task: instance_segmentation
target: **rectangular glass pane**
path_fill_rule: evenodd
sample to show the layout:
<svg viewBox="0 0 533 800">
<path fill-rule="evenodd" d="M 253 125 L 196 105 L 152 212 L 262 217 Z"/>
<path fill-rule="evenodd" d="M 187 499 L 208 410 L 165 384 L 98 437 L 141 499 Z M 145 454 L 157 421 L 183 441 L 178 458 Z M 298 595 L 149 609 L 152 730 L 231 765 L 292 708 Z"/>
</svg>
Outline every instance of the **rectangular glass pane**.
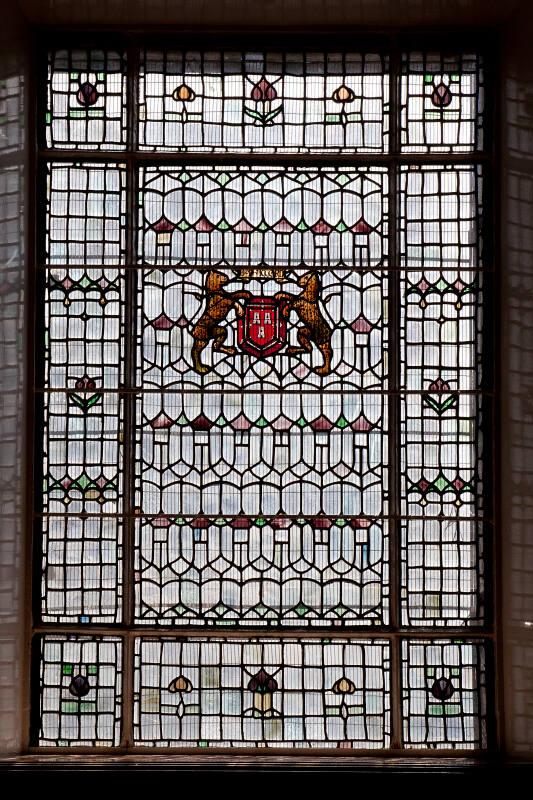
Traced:
<svg viewBox="0 0 533 800">
<path fill-rule="evenodd" d="M 386 438 L 384 434 L 384 405 L 382 397 L 346 396 L 344 400 L 334 395 L 304 394 L 286 399 L 277 394 L 264 396 L 261 406 L 253 396 L 249 400 L 232 395 L 206 395 L 203 401 L 197 394 L 173 395 L 164 396 L 165 410 L 161 408 L 161 400 L 144 395 L 143 422 L 139 443 L 138 498 L 144 513 L 154 514 L 222 516 L 226 515 L 277 516 L 375 516 L 383 514 L 384 464 L 386 460 Z"/>
<path fill-rule="evenodd" d="M 292 168 L 144 169 L 141 187 L 139 298 L 139 384 L 144 389 L 137 402 L 137 511 L 144 518 L 137 533 L 138 617 L 173 624 L 203 623 L 370 624 L 387 619 L 386 563 L 387 446 L 386 403 L 382 394 L 360 395 L 361 387 L 381 389 L 386 381 L 383 341 L 386 336 L 386 176 L 383 170 L 296 169 Z M 307 344 L 298 325 L 308 324 L 311 338 Z M 217 304 L 230 298 L 230 306 L 218 316 Z"/>
<path fill-rule="evenodd" d="M 106 395 L 105 405 L 111 414 L 90 409 L 87 414 L 78 413 L 78 409 L 65 418 L 61 413 L 65 403 L 65 395 L 46 395 L 43 466 L 44 470 L 44 483 L 43 510 L 52 513 L 116 513 L 122 510 L 123 489 L 122 462 L 122 446 L 116 402 Z"/>
<path fill-rule="evenodd" d="M 377 152 L 386 150 L 388 142 L 388 88 L 387 59 L 376 54 L 248 52 L 146 51 L 142 57 L 139 81 L 139 142 L 141 149 L 293 152 L 333 151 Z"/>
<path fill-rule="evenodd" d="M 48 166 L 48 196 L 46 238 L 46 255 L 48 264 L 62 266 L 84 265 L 98 267 L 105 265 L 118 265 L 124 263 L 126 214 L 125 181 L 126 172 L 125 165 L 89 164 L 67 164 L 53 163 Z"/>
<path fill-rule="evenodd" d="M 386 255 L 387 191 L 385 171 L 277 168 L 267 169 L 251 168 L 177 170 L 146 168 L 141 185 L 140 260 L 158 267 L 155 271 L 143 270 L 140 279 L 142 316 L 139 322 L 143 336 L 140 384 L 212 389 L 298 389 L 302 384 L 330 389 L 380 387 L 384 381 L 383 352 L 386 282 L 381 269 Z M 320 328 L 318 347 L 296 358 L 298 342 L 289 340 L 289 349 L 281 353 L 285 315 L 265 361 L 201 347 L 201 334 L 206 322 L 204 297 L 236 289 L 241 293 L 234 298 L 267 297 L 277 304 L 299 291 L 314 316 L 312 293 L 319 295 L 323 306 L 316 323 Z M 236 348 L 237 316 L 243 304 L 227 308 L 228 326 L 219 321 L 226 335 L 216 348 Z M 331 363 L 326 375 L 319 377 L 324 354 L 319 348 L 331 350 Z M 194 336 L 200 351 L 195 362 Z"/>
<path fill-rule="evenodd" d="M 476 275 L 467 271 L 479 269 L 482 263 L 481 221 L 482 211 L 482 175 L 480 166 L 410 166 L 401 168 L 400 227 L 401 265 L 411 271 L 444 271 L 443 279 L 451 279 L 454 272 L 448 292 L 457 294 L 456 302 L 463 305 L 471 291 L 470 284 Z M 431 275 L 426 281 L 430 285 L 417 288 L 419 295 L 427 302 L 436 290 L 442 294 L 442 287 L 432 285 L 438 283 L 438 276 Z M 461 281 L 468 285 L 462 288 Z"/>
<path fill-rule="evenodd" d="M 481 372 L 482 282 L 479 270 L 481 262 L 481 177 L 476 167 L 412 167 L 401 170 L 401 261 L 406 268 L 401 277 L 402 303 L 401 327 L 402 383 L 409 393 L 402 400 L 402 427 L 403 513 L 416 516 L 477 516 L 482 513 L 481 464 L 482 451 L 481 420 Z"/>
<path fill-rule="evenodd" d="M 19 63 L 15 56 L 10 62 L 0 82 L 0 115 L 1 123 L 0 152 L 4 155 L 11 153 L 23 151 L 26 143 L 27 128 L 25 122 L 27 103 L 27 76 L 21 68 Z M 0 182 L 9 182 L 13 185 L 10 174 L 19 170 L 22 172 L 22 166 L 9 167 L 4 162 Z M 9 212 L 5 206 L 2 215 L 2 224 L 9 219 Z M 16 229 L 22 238 L 24 227 L 17 221 Z M 9 240 L 2 237 L 2 247 Z"/>
<path fill-rule="evenodd" d="M 2 199 L 2 212 L 0 216 L 0 262 L 2 266 L 2 276 L 5 286 L 4 290 L 7 294 L 8 286 L 14 292 L 19 291 L 19 284 L 26 251 L 26 241 L 20 219 L 21 201 L 25 177 L 23 166 L 4 166 L 0 173 L 0 195 Z"/>
<path fill-rule="evenodd" d="M 227 166 L 223 167 L 141 167 L 139 207 L 139 259 L 141 263 L 162 266 L 196 267 L 224 262 L 248 270 L 261 267 L 285 271 L 292 267 L 343 267 L 355 270 L 383 266 L 387 250 L 387 171 L 382 168 L 364 168 Z"/>
<path fill-rule="evenodd" d="M 122 576 L 122 521 L 114 517 L 105 517 L 98 515 L 84 517 L 71 515 L 67 516 L 48 516 L 43 519 L 42 560 L 42 618 L 44 622 L 65 622 L 86 624 L 102 622 L 108 623 L 119 622 L 121 618 Z"/>
<path fill-rule="evenodd" d="M 46 270 L 45 344 L 46 360 L 45 385 L 48 390 L 42 395 L 44 424 L 43 438 L 45 479 L 43 505 L 45 510 L 60 513 L 86 513 L 115 512 L 121 509 L 122 483 L 121 469 L 123 402 L 109 389 L 116 390 L 121 382 L 123 346 L 123 290 L 122 279 L 117 270 Z"/>
<path fill-rule="evenodd" d="M 48 147 L 76 149 L 94 149 L 123 150 L 126 146 L 126 90 L 125 57 L 120 53 L 111 51 L 79 50 L 58 50 L 49 54 L 46 123 L 46 143 Z"/>
<path fill-rule="evenodd" d="M 270 270 L 252 268 L 251 275 L 217 264 L 211 269 L 145 269 L 138 275 L 138 384 L 151 391 L 193 391 L 219 394 L 225 390 L 250 393 L 273 391 L 297 394 L 304 390 L 340 393 L 382 389 L 387 381 L 387 276 L 382 272 L 335 269 L 282 272 L 277 280 Z M 310 318 L 315 330 L 311 334 L 317 344 L 300 344 L 298 330 L 304 325 L 286 302 L 298 302 L 297 295 L 301 298 L 300 310 Z M 222 319 L 213 321 L 212 310 L 220 289 L 228 299 L 228 307 Z M 262 360 L 261 353 L 268 348 L 270 352 Z M 259 301 L 262 297 L 269 299 L 265 305 Z M 269 327 L 258 325 L 262 319 Z"/>
<path fill-rule="evenodd" d="M 273 519 L 241 517 L 212 520 L 199 517 L 187 519 L 161 514 L 138 521 L 136 542 L 137 622 L 143 624 L 182 625 L 251 625 L 255 627 L 290 626 L 348 626 L 386 623 L 388 615 L 387 521 L 382 519 L 321 517 L 293 519 L 281 516 Z"/>
<path fill-rule="evenodd" d="M 120 740 L 121 720 L 122 647 L 120 639 L 111 637 L 90 637 L 58 635 L 49 634 L 43 637 L 40 644 L 40 688 L 41 704 L 40 727 L 37 743 L 44 747 L 59 746 L 117 746 Z"/>
<path fill-rule="evenodd" d="M 44 490 L 41 510 L 51 515 L 42 518 L 42 619 L 47 622 L 113 622 L 121 620 L 122 570 L 122 520 L 114 516 L 122 511 L 123 483 L 122 468 L 123 402 L 116 393 L 123 380 L 125 296 L 123 271 L 101 263 L 120 264 L 124 256 L 124 170 L 102 165 L 53 165 L 49 166 L 49 199 L 47 219 L 46 263 L 58 265 L 44 268 L 45 308 L 44 352 L 45 356 L 43 407 Z"/>
<path fill-rule="evenodd" d="M 484 643 L 461 640 L 403 641 L 402 652 L 402 688 L 405 744 L 406 748 L 469 749 L 486 747 L 486 684 L 485 665 L 486 655 Z"/>
<path fill-rule="evenodd" d="M 44 387 L 48 389 L 67 389 L 73 392 L 69 399 L 69 408 L 102 408 L 102 390 L 117 390 L 123 377 L 125 294 L 123 270 L 73 267 L 69 268 L 52 268 L 44 271 L 45 291 L 45 356 Z"/>
<path fill-rule="evenodd" d="M 484 599 L 485 571 L 483 547 L 483 524 L 472 520 L 444 519 L 425 519 L 421 518 L 402 521 L 402 623 L 406 625 L 445 626 L 480 625 L 484 620 L 485 603 Z"/>
<path fill-rule="evenodd" d="M 483 148 L 482 119 L 484 107 L 484 80 L 481 57 L 471 54 L 456 55 L 412 52 L 403 54 L 401 86 L 401 145 L 404 152 L 466 152 Z"/>
<path fill-rule="evenodd" d="M 185 641 L 165 639 L 138 639 L 136 645 L 135 695 L 135 742 L 147 746 L 222 747 L 381 748 L 389 743 L 389 649 L 386 641 L 350 642 L 346 640 L 251 639 L 215 640 L 190 638 Z"/>
</svg>

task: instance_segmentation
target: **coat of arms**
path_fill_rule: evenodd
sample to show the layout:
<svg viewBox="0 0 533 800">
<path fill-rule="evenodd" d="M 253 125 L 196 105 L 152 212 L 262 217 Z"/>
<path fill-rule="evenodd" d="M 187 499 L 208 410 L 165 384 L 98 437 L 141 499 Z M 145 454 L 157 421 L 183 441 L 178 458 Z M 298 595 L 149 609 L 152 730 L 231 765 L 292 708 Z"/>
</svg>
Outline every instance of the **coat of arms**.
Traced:
<svg viewBox="0 0 533 800">
<path fill-rule="evenodd" d="M 282 311 L 281 303 L 274 297 L 251 297 L 244 302 L 244 313 L 238 320 L 238 342 L 240 349 L 251 355 L 262 358 L 272 355 L 281 350 L 286 345 L 287 323 L 286 318 Z"/>
<path fill-rule="evenodd" d="M 224 286 L 230 281 L 227 275 L 217 270 L 210 270 L 206 280 L 205 305 L 202 315 L 192 330 L 193 341 L 192 353 L 193 369 L 200 374 L 208 373 L 209 367 L 202 361 L 202 353 L 211 342 L 214 351 L 233 355 L 237 352 L 235 348 L 226 344 L 227 330 L 224 323 L 229 312 L 233 309 L 237 316 L 237 342 L 242 351 L 257 358 L 266 358 L 279 352 L 286 347 L 287 356 L 313 352 L 313 345 L 322 353 L 322 364 L 313 370 L 320 375 L 328 375 L 331 370 L 332 349 L 331 344 L 332 331 L 320 308 L 320 282 L 318 274 L 312 271 L 302 274 L 297 281 L 297 286 L 302 290 L 298 293 L 280 292 L 272 296 L 254 296 L 248 291 L 229 292 Z M 292 312 L 297 318 L 297 345 L 287 346 L 287 326 Z"/>
</svg>

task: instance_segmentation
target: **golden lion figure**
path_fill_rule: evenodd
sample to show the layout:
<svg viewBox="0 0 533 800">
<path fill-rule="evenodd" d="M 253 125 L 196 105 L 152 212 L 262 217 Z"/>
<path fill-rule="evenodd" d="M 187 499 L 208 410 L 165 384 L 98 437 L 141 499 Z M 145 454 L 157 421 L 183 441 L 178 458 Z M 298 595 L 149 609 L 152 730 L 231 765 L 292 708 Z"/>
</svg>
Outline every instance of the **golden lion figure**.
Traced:
<svg viewBox="0 0 533 800">
<path fill-rule="evenodd" d="M 244 308 L 237 300 L 251 298 L 250 292 L 244 291 L 231 293 L 224 290 L 223 286 L 230 281 L 224 273 L 214 270 L 208 273 L 206 281 L 206 307 L 202 315 L 192 330 L 192 336 L 194 340 L 192 351 L 193 369 L 200 374 L 206 374 L 210 369 L 201 361 L 201 354 L 212 339 L 213 343 L 213 350 L 231 355 L 237 353 L 235 348 L 224 344 L 227 334 L 227 329 L 220 324 L 227 316 L 231 309 L 235 310 L 238 316 L 244 316 Z"/>
<path fill-rule="evenodd" d="M 331 371 L 332 349 L 331 343 L 332 331 L 321 313 L 319 305 L 320 283 L 318 275 L 312 271 L 301 275 L 296 284 L 304 290 L 299 295 L 295 295 L 284 292 L 280 292 L 275 295 L 275 299 L 285 301 L 282 306 L 281 313 L 287 319 L 292 311 L 296 313 L 303 326 L 298 328 L 297 335 L 299 346 L 292 346 L 287 349 L 287 354 L 311 353 L 313 342 L 323 355 L 323 365 L 313 370 L 320 375 L 328 375 Z"/>
</svg>

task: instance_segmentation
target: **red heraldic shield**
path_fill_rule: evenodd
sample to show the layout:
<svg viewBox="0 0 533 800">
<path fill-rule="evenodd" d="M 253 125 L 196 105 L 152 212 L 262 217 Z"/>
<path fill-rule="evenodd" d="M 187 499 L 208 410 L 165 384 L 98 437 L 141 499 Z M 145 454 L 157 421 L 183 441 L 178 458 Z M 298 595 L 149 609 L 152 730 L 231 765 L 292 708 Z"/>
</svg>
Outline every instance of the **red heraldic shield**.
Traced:
<svg viewBox="0 0 533 800">
<path fill-rule="evenodd" d="M 274 354 L 283 348 L 286 343 L 286 320 L 282 317 L 279 304 L 274 298 L 262 297 L 257 297 L 244 301 L 245 311 L 244 317 L 238 318 L 238 344 L 243 351 L 259 358 L 263 358 Z"/>
</svg>

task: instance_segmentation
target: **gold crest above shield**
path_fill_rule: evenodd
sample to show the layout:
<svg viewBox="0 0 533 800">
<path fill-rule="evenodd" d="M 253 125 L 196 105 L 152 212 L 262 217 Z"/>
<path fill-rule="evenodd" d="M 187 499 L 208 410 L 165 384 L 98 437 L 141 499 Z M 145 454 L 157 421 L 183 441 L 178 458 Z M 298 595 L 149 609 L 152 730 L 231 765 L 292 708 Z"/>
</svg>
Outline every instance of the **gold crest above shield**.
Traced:
<svg viewBox="0 0 533 800">
<path fill-rule="evenodd" d="M 259 265 L 252 267 L 244 267 L 238 270 L 233 270 L 237 277 L 244 282 L 247 282 L 252 279 L 267 279 L 274 280 L 279 283 L 282 283 L 287 280 L 287 274 L 288 270 L 283 268 L 266 266 L 267 265 Z"/>
</svg>

